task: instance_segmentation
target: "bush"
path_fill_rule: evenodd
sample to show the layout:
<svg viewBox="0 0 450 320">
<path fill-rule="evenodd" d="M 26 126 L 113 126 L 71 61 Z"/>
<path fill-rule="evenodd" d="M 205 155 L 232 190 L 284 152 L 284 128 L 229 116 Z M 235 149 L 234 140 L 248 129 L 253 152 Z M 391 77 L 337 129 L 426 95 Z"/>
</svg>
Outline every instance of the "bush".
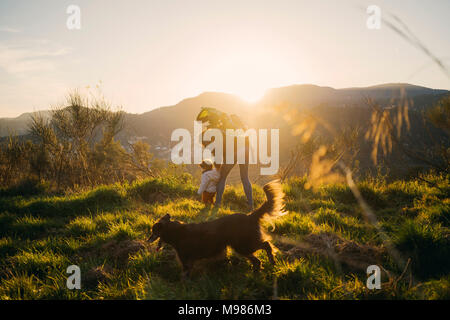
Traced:
<svg viewBox="0 0 450 320">
<path fill-rule="evenodd" d="M 356 204 L 357 200 L 353 194 L 352 190 L 346 185 L 333 184 L 323 187 L 322 192 L 325 196 L 329 196 L 337 203 L 339 202 L 345 204 Z M 358 183 L 358 188 L 364 201 L 371 207 L 375 209 L 380 209 L 386 207 L 387 204 L 382 195 L 375 187 L 367 183 Z"/>
<path fill-rule="evenodd" d="M 398 231 L 396 239 L 396 245 L 399 250 L 403 251 L 411 256 L 414 274 L 424 279 L 446 275 L 450 269 L 450 233 L 438 225 L 427 225 L 416 222 L 412 220 L 408 220 L 402 225 Z"/>
<path fill-rule="evenodd" d="M 18 184 L 14 186 L 8 188 L 4 188 L 0 189 L 0 196 L 8 197 L 15 196 L 21 196 L 25 197 L 38 195 L 48 193 L 50 189 L 50 185 L 48 182 L 31 179 L 25 179 Z"/>
<path fill-rule="evenodd" d="M 164 177 L 152 178 L 136 181 L 128 188 L 128 195 L 131 197 L 140 199 L 148 202 L 157 200 L 158 201 L 179 196 L 191 196 L 195 194 L 195 189 L 188 175 L 184 175 L 177 177 Z"/>
<path fill-rule="evenodd" d="M 125 200 L 124 194 L 118 185 L 114 185 L 112 186 L 102 186 L 98 187 L 91 191 L 86 194 L 85 201 L 92 205 L 101 206 L 105 204 L 116 205 L 124 204 Z"/>
</svg>

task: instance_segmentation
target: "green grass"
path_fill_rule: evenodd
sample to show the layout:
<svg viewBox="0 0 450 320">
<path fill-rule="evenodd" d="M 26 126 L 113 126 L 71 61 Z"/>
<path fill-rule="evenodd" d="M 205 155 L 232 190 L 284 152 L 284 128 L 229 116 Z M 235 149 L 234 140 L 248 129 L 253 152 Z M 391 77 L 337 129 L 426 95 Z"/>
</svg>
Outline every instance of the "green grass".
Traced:
<svg viewBox="0 0 450 320">
<path fill-rule="evenodd" d="M 288 299 L 449 299 L 450 285 L 450 190 L 447 178 L 431 175 L 426 178 L 439 187 L 433 187 L 420 180 L 396 181 L 391 182 L 372 180 L 360 181 L 358 186 L 364 198 L 373 210 L 378 221 L 377 225 L 371 225 L 347 185 L 325 185 L 315 190 L 305 189 L 305 178 L 294 178 L 284 183 L 287 214 L 269 223 L 264 223 L 277 249 L 275 266 L 271 266 L 264 252 L 256 252 L 262 262 L 263 270 L 257 274 L 253 273 L 249 262 L 229 250 L 226 261 L 201 262 L 190 279 L 181 282 L 181 268 L 177 262 L 174 250 L 167 245 L 159 253 L 155 249 L 156 245 L 145 242 L 155 221 L 169 212 L 175 220 L 186 222 L 199 222 L 237 212 L 245 212 L 246 204 L 242 186 L 228 186 L 223 199 L 224 207 L 214 214 L 199 201 L 192 178 L 185 174 L 178 177 L 157 178 L 138 181 L 128 184 L 116 184 L 64 195 L 48 195 L 42 189 L 25 192 L 19 190 L 2 190 L 0 201 L 0 299 Z M 366 288 L 366 267 L 374 263 L 379 264 L 391 274 L 382 273 L 383 289 L 372 291 Z M 66 268 L 71 264 L 79 265 L 82 273 L 82 290 L 68 290 L 66 286 Z M 411 258 L 411 268 L 395 286 L 392 281 L 404 270 L 391 255 L 392 250 L 399 252 L 403 261 Z M 257 205 L 265 201 L 261 186 L 254 186 L 254 198 Z M 386 238 L 380 236 L 382 231 Z"/>
</svg>

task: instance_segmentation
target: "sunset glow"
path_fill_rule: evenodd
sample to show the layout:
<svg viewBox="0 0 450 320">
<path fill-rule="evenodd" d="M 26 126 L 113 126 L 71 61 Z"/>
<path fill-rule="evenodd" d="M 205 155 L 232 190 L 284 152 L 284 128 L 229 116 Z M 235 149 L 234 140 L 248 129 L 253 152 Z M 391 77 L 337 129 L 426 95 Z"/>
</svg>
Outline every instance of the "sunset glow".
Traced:
<svg viewBox="0 0 450 320">
<path fill-rule="evenodd" d="M 328 1 L 313 2 L 299 1 L 191 1 L 188 6 L 184 1 L 138 1 L 132 6 L 119 2 L 112 7 L 108 1 L 92 1 L 80 0 L 80 29 L 68 30 L 66 23 L 66 4 L 43 0 L 40 4 L 21 1 L 2 1 L 0 7 L 0 115 L 10 117 L 35 110 L 46 109 L 72 89 L 95 85 L 102 80 L 101 88 L 106 96 L 129 112 L 142 113 L 161 106 L 172 105 L 206 91 L 215 91 L 234 94 L 249 102 L 257 102 L 268 88 L 307 83 L 338 88 L 365 86 L 389 82 L 406 82 L 443 89 L 450 87 L 450 81 L 428 57 L 405 41 L 386 26 L 376 30 L 368 29 L 366 23 L 368 17 L 363 0 L 359 3 Z M 437 57 L 445 57 L 450 50 L 450 44 L 435 36 L 442 30 L 449 30 L 448 20 L 443 15 L 450 10 L 448 1 L 440 1 L 425 11 L 420 7 L 421 1 L 409 1 L 407 6 L 403 2 L 381 1 L 379 5 L 386 11 L 404 17 L 410 28 L 416 31 Z"/>
</svg>

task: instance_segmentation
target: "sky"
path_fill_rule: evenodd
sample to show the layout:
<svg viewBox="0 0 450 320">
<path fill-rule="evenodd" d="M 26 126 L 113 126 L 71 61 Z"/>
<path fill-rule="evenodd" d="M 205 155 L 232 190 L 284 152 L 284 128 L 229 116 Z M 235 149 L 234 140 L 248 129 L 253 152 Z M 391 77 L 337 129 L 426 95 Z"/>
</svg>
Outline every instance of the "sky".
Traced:
<svg viewBox="0 0 450 320">
<path fill-rule="evenodd" d="M 360 1 L 246 0 L 191 0 L 187 1 L 161 0 L 38 0 L 0 0 L 0 117 L 14 117 L 26 112 L 48 109 L 64 100 L 68 92 L 75 89 L 95 91 L 99 89 L 109 101 L 129 112 L 142 113 L 157 107 L 176 104 L 183 99 L 208 91 L 217 91 L 235 94 L 248 101 L 258 101 L 267 89 L 289 85 L 308 83 L 337 88 L 369 86 L 384 83 L 405 82 L 441 89 L 450 89 L 450 79 L 422 52 L 407 42 L 382 22 L 380 29 L 369 29 L 366 22 L 370 15 L 365 11 L 369 5 L 377 5 L 381 10 L 381 17 L 386 18 L 391 14 L 398 16 L 432 53 L 450 66 L 450 0 L 423 1 L 415 0 Z M 67 28 L 67 9 L 71 4 L 80 7 L 80 29 L 71 30 Z"/>
</svg>

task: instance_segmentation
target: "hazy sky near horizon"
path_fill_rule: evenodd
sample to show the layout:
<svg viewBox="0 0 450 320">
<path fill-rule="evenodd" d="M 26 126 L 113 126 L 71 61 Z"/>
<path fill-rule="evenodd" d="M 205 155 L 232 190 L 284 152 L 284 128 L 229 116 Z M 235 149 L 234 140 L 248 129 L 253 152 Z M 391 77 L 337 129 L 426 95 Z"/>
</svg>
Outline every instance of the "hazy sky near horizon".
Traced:
<svg viewBox="0 0 450 320">
<path fill-rule="evenodd" d="M 371 30 L 366 27 L 368 5 L 378 5 L 384 18 L 390 13 L 399 16 L 432 53 L 450 66 L 450 0 L 422 1 L 418 0 L 354 1 L 250 0 L 205 1 L 141 0 L 120 1 L 104 0 L 41 0 L 37 1 L 17 0 L 0 0 L 0 117 L 12 117 L 27 112 L 45 109 L 62 100 L 70 89 L 93 87 L 101 81 L 102 93 L 116 105 L 121 105 L 126 112 L 141 113 L 160 106 L 171 105 L 205 91 L 216 91 L 232 93 L 248 100 L 254 100 L 262 96 L 266 89 L 294 84 L 309 83 L 337 88 L 372 85 L 391 82 L 406 82 L 435 88 L 450 89 L 450 80 L 425 54 L 408 43 L 384 24 L 377 30 Z M 78 5 L 81 10 L 81 30 L 69 30 L 66 26 L 67 15 L 66 10 L 69 5 Z"/>
</svg>

